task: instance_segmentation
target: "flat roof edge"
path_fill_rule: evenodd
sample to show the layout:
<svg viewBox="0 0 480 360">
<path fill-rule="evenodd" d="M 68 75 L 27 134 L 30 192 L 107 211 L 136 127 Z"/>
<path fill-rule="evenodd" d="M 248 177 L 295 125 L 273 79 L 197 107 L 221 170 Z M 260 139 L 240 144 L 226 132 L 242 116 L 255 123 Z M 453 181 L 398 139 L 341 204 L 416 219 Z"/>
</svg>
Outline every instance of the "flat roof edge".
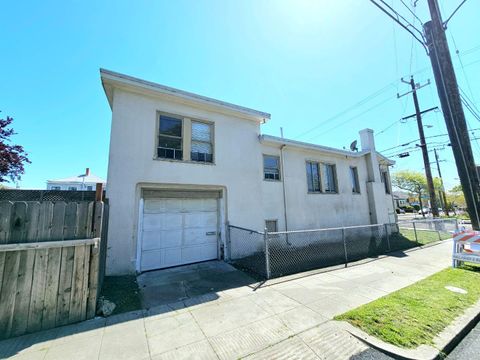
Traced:
<svg viewBox="0 0 480 360">
<path fill-rule="evenodd" d="M 142 88 L 152 90 L 161 94 L 173 96 L 200 103 L 228 109 L 228 110 L 237 112 L 254 117 L 258 119 L 267 120 L 271 118 L 271 114 L 238 105 L 215 99 L 178 89 L 160 84 L 137 78 L 105 69 L 101 68 L 100 69 L 101 80 L 111 80 L 123 84 Z"/>
</svg>

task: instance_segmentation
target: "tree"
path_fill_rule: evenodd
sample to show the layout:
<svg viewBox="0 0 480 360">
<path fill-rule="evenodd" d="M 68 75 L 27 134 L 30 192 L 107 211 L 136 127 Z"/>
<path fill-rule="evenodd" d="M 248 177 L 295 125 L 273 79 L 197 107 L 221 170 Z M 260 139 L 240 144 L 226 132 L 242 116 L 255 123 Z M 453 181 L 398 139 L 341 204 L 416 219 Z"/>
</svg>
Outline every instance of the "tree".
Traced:
<svg viewBox="0 0 480 360">
<path fill-rule="evenodd" d="M 402 170 L 404 171 L 399 171 L 393 174 L 392 179 L 392 184 L 396 187 L 400 189 L 404 190 L 416 195 L 418 198 L 422 212 L 422 215 L 425 216 L 423 212 L 422 194 L 427 191 L 427 182 L 425 177 L 422 173 L 408 170 Z"/>
<path fill-rule="evenodd" d="M 31 163 L 28 157 L 28 155 L 20 145 L 10 144 L 11 140 L 11 136 L 16 134 L 10 126 L 14 119 L 8 116 L 6 119 L 0 119 L 0 182 L 5 182 L 8 178 L 13 182 L 21 179 L 21 175 L 24 174 L 24 164 Z"/>
<path fill-rule="evenodd" d="M 458 207 L 462 208 L 466 208 L 466 203 L 465 199 L 461 185 L 457 185 L 447 192 L 447 200 L 449 203 L 451 209 L 456 213 L 455 208 Z"/>
</svg>

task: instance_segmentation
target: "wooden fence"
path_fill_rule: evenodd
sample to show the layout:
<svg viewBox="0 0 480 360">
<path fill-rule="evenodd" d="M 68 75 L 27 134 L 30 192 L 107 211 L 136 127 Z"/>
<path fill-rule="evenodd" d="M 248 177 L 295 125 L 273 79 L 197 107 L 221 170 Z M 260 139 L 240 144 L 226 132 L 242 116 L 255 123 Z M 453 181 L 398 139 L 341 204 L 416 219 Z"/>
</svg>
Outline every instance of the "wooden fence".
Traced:
<svg viewBox="0 0 480 360">
<path fill-rule="evenodd" d="M 55 202 L 14 202 L 0 201 L 0 338 L 5 338 L 76 322 L 91 318 L 95 316 L 97 298 L 101 281 L 99 274 L 102 268 L 101 259 L 105 256 L 99 249 L 106 249 L 100 238 L 106 235 L 101 226 L 106 220 L 104 216 L 105 202 L 83 202 L 77 203 Z"/>
</svg>

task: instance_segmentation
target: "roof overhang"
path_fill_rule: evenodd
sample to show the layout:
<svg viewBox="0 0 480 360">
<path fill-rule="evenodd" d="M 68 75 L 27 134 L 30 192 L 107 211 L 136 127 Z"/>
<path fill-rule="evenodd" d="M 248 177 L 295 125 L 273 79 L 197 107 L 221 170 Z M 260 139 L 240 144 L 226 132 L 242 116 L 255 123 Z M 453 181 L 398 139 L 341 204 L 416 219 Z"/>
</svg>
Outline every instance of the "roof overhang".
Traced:
<svg viewBox="0 0 480 360">
<path fill-rule="evenodd" d="M 197 107 L 207 108 L 214 111 L 231 114 L 246 119 L 264 123 L 270 119 L 271 115 L 268 113 L 248 108 L 196 94 L 148 81 L 104 69 L 100 69 L 100 73 L 102 84 L 110 106 L 112 109 L 114 89 L 119 88 L 128 91 L 158 97 L 185 104 Z"/>
<path fill-rule="evenodd" d="M 283 145 L 306 150 L 317 151 L 341 156 L 354 157 L 362 157 L 369 152 L 355 152 L 338 149 L 320 145 L 307 143 L 273 136 L 269 135 L 260 135 L 260 142 L 266 144 L 279 145 Z"/>
<path fill-rule="evenodd" d="M 395 161 L 388 158 L 381 154 L 382 153 L 377 152 L 377 155 L 384 164 L 388 166 L 392 166 L 395 165 L 396 162 Z"/>
</svg>

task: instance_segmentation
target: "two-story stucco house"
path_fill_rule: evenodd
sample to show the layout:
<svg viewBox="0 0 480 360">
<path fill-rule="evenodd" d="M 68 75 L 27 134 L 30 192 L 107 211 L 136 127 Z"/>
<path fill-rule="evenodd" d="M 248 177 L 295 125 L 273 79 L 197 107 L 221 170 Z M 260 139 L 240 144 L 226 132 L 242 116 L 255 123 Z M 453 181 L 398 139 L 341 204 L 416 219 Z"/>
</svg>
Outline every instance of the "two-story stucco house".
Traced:
<svg viewBox="0 0 480 360">
<path fill-rule="evenodd" d="M 112 113 L 107 196 L 110 202 L 107 266 L 108 274 L 119 274 L 156 269 L 226 257 L 226 222 L 251 229 L 276 231 L 394 222 L 394 211 L 390 188 L 388 166 L 394 164 L 376 152 L 372 130 L 367 129 L 360 131 L 361 151 L 353 152 L 289 140 L 261 134 L 261 125 L 270 120 L 270 114 L 179 90 L 106 70 L 101 70 L 101 79 Z"/>
</svg>

